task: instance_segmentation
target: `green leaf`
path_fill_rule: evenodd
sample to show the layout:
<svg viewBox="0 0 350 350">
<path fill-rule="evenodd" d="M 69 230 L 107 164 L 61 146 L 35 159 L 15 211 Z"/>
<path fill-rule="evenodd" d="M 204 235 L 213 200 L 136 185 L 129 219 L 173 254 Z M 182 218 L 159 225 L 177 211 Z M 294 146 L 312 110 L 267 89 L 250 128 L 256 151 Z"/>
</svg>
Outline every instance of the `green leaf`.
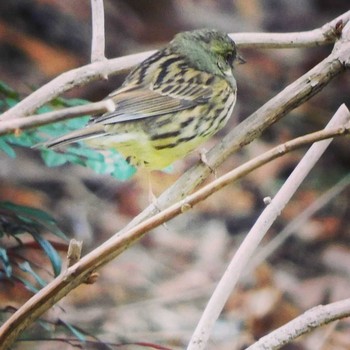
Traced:
<svg viewBox="0 0 350 350">
<path fill-rule="evenodd" d="M 20 276 L 17 275 L 13 277 L 18 280 L 30 291 L 34 294 L 35 294 L 40 291 L 39 290 L 39 289 L 34 286 L 31 282 Z"/>
<path fill-rule="evenodd" d="M 100 161 L 98 161 L 91 159 L 87 159 L 86 164 L 86 166 L 90 168 L 96 172 L 98 174 L 105 174 L 108 167 L 108 164 L 104 163 Z"/>
<path fill-rule="evenodd" d="M 15 158 L 16 157 L 16 153 L 12 147 L 8 145 L 5 139 L 4 138 L 0 138 L 0 149 L 5 153 L 11 158 Z"/>
<path fill-rule="evenodd" d="M 43 280 L 32 268 L 28 261 L 22 262 L 24 263 L 19 264 L 20 269 L 25 272 L 28 273 L 34 277 L 36 281 L 42 288 L 47 285 L 46 281 Z"/>
<path fill-rule="evenodd" d="M 19 94 L 17 92 L 4 82 L 2 81 L 0 81 L 0 93 L 4 94 L 5 96 L 10 97 L 17 100 L 19 99 Z"/>
<path fill-rule="evenodd" d="M 53 247 L 50 242 L 44 239 L 38 234 L 32 233 L 33 238 L 34 238 L 43 249 L 50 260 L 54 273 L 55 276 L 57 276 L 61 273 L 62 262 L 60 257 L 56 250 Z"/>
<path fill-rule="evenodd" d="M 17 220 L 17 226 L 21 227 L 21 223 L 23 227 L 23 231 L 29 230 L 30 233 L 39 231 L 41 229 L 45 229 L 59 237 L 65 240 L 69 240 L 66 236 L 58 227 L 56 222 L 54 218 L 47 213 L 39 209 L 31 207 L 19 205 L 9 202 L 0 202 L 0 209 L 7 210 L 9 215 L 15 216 Z M 29 229 L 31 224 L 34 230 Z"/>
<path fill-rule="evenodd" d="M 104 157 L 102 153 L 92 149 L 82 146 L 70 146 L 69 148 L 68 146 L 66 152 L 72 154 L 78 155 L 86 158 L 95 160 L 96 161 L 104 161 Z"/>
<path fill-rule="evenodd" d="M 40 154 L 45 164 L 49 167 L 59 166 L 67 163 L 76 164 L 90 168 L 99 174 L 108 174 L 120 180 L 125 180 L 130 178 L 136 171 L 135 167 L 130 166 L 118 152 L 103 153 L 89 148 L 82 143 L 75 145 L 69 146 L 65 153 L 60 153 L 50 149 L 40 149 Z M 51 138 L 55 138 L 67 133 L 84 127 L 90 118 L 90 116 L 83 116 L 39 127 L 35 129 L 23 131 L 20 135 L 7 135 L 0 137 L 0 149 L 10 157 L 14 158 L 16 155 L 16 149 L 11 146 L 31 147 Z M 59 97 L 49 103 L 37 109 L 37 113 L 44 113 L 64 107 L 83 105 L 90 102 L 86 100 L 77 98 L 70 99 Z M 19 95 L 6 84 L 0 82 L 0 92 L 6 97 L 1 101 L 7 108 L 14 106 L 18 101 Z"/>
<path fill-rule="evenodd" d="M 61 103 L 65 106 L 67 107 L 74 106 L 83 105 L 91 102 L 89 101 L 84 99 L 76 98 L 67 99 L 67 98 L 60 97 L 56 99 L 55 102 L 57 101 Z"/>
<path fill-rule="evenodd" d="M 61 154 L 49 149 L 44 149 L 46 150 L 42 150 L 41 154 L 42 158 L 47 166 L 49 167 L 53 167 L 65 164 L 67 161 L 67 156 L 63 154 Z"/>
<path fill-rule="evenodd" d="M 134 175 L 136 173 L 137 169 L 133 166 L 128 163 L 121 154 L 116 151 L 112 150 L 108 159 L 108 160 L 112 165 L 113 163 L 113 169 L 110 174 L 114 177 L 122 181 L 124 181 L 128 179 Z"/>
<path fill-rule="evenodd" d="M 81 128 L 85 126 L 88 122 L 90 118 L 90 116 L 82 116 L 78 118 L 71 119 L 64 121 L 66 127 L 72 130 L 80 129 Z"/>
<path fill-rule="evenodd" d="M 50 112 L 54 110 L 55 109 L 51 106 L 49 105 L 46 105 L 42 106 L 37 109 L 37 113 L 40 114 Z"/>
<path fill-rule="evenodd" d="M 76 338 L 82 342 L 85 342 L 86 340 L 86 336 L 82 332 L 72 325 L 67 322 L 63 321 L 65 320 L 60 319 L 60 323 L 70 331 Z"/>
<path fill-rule="evenodd" d="M 34 138 L 32 137 L 34 136 L 24 132 L 19 135 L 18 136 L 13 134 L 7 135 L 6 136 L 7 141 L 12 144 L 20 146 L 29 147 L 30 147 L 37 141 L 32 139 Z"/>
<path fill-rule="evenodd" d="M 11 277 L 12 273 L 12 267 L 9 260 L 6 249 L 0 247 L 0 260 L 2 263 L 3 264 L 5 273 L 7 278 Z"/>
<path fill-rule="evenodd" d="M 8 107 L 10 107 L 10 108 L 14 106 L 18 103 L 18 99 L 13 98 L 9 97 L 5 98 L 4 100 Z"/>
</svg>

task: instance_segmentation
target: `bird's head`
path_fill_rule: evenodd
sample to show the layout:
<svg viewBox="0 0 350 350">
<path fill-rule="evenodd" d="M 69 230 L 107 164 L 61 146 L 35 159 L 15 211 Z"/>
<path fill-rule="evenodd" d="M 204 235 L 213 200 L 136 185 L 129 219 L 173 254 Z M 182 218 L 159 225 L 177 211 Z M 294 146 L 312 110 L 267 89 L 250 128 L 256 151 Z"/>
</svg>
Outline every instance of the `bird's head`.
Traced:
<svg viewBox="0 0 350 350">
<path fill-rule="evenodd" d="M 233 40 L 225 33 L 216 30 L 204 29 L 184 32 L 177 34 L 171 43 L 171 48 L 172 48 L 187 59 L 188 63 L 197 69 L 206 71 L 218 75 L 232 75 L 232 70 L 235 62 L 244 62 L 244 60 L 238 55 L 236 46 Z"/>
</svg>

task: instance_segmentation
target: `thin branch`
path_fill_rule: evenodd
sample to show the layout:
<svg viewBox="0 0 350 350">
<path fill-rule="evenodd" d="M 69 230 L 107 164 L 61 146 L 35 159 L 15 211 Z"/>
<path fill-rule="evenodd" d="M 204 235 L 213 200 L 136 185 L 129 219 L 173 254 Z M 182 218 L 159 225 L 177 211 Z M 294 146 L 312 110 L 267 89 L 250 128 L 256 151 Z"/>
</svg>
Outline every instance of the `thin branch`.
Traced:
<svg viewBox="0 0 350 350">
<path fill-rule="evenodd" d="M 64 92 L 69 90 L 74 87 L 83 85 L 91 81 L 103 78 L 107 75 L 115 74 L 126 70 L 139 63 L 155 52 L 155 50 L 122 57 L 109 60 L 105 62 L 96 62 L 64 73 L 43 86 L 27 97 L 22 101 L 0 116 L 0 120 L 23 117 L 32 113 L 38 108 Z M 350 10 L 318 29 L 310 31 L 283 34 L 281 33 L 244 33 L 230 34 L 240 47 L 267 48 L 286 48 L 309 47 L 333 43 L 337 40 L 336 24 L 341 20 L 345 25 L 350 19 Z"/>
<path fill-rule="evenodd" d="M 133 66 L 148 57 L 156 51 L 154 50 L 141 53 L 129 55 L 101 62 L 95 62 L 63 73 L 46 84 L 37 90 L 0 116 L 0 121 L 23 117 L 32 113 L 44 104 L 67 91 L 75 87 L 84 85 L 92 81 L 100 79 L 104 79 L 104 76 L 119 73 L 128 70 Z"/>
<path fill-rule="evenodd" d="M 319 28 L 313 30 L 301 32 L 281 33 L 275 33 L 272 35 L 268 33 L 241 33 L 229 34 L 239 47 L 244 48 L 303 48 L 312 47 L 334 43 L 340 34 L 337 27 L 341 27 L 340 22 L 344 25 L 350 20 L 350 11 L 348 11 Z"/>
<path fill-rule="evenodd" d="M 103 0 L 91 0 L 92 24 L 92 34 L 91 57 L 91 62 L 97 62 L 106 60 L 105 53 L 105 37 L 104 14 L 104 7 Z"/>
<path fill-rule="evenodd" d="M 31 298 L 0 327 L 0 350 L 6 349 L 13 343 L 20 333 L 42 314 L 80 284 L 85 282 L 93 272 L 106 264 L 120 254 L 144 235 L 152 229 L 175 217 L 183 212 L 188 210 L 198 203 L 225 186 L 241 178 L 250 172 L 266 163 L 302 146 L 322 139 L 350 133 L 350 128 L 343 127 L 330 130 L 324 130 L 301 137 L 288 142 L 271 150 L 233 170 L 197 191 L 183 200 L 174 204 L 168 208 L 162 211 L 122 234 L 119 232 L 84 257 L 74 265 L 70 267 L 61 275 L 55 279 Z"/>
<path fill-rule="evenodd" d="M 311 331 L 316 328 L 334 321 L 350 316 L 350 299 L 347 299 L 325 305 L 320 305 L 311 309 L 283 326 L 263 337 L 245 350 L 274 350 L 279 349 L 284 345 L 290 342 L 298 337 Z"/>
<path fill-rule="evenodd" d="M 200 163 L 192 168 L 159 198 L 157 204 L 157 208 L 166 208 L 172 203 L 176 203 L 150 219 L 145 219 L 157 211 L 153 205 L 149 207 L 123 230 L 115 235 L 101 246 L 83 258 L 76 264 L 68 269 L 65 274 L 58 277 L 21 307 L 0 329 L 0 349 L 5 349 L 12 344 L 20 332 L 44 312 L 87 278 L 92 271 L 105 264 L 123 251 L 150 229 L 160 224 L 193 205 L 195 200 L 202 200 L 206 198 L 201 191 L 196 192 L 198 197 L 187 196 L 186 201 L 176 202 L 180 199 L 185 197 L 193 188 L 204 180 L 211 171 L 207 165 Z M 251 141 L 260 134 L 263 130 L 319 91 L 332 80 L 332 78 L 344 70 L 344 63 L 350 56 L 349 37 L 338 43 L 331 55 L 321 62 L 306 74 L 293 83 L 254 113 L 224 138 L 222 142 L 215 147 L 206 155 L 211 168 L 217 167 L 221 163 L 233 152 Z M 232 180 L 236 179 L 260 165 L 252 163 L 250 168 L 246 165 L 240 168 L 240 173 L 232 173 Z M 348 129 L 342 129 L 331 135 L 327 134 L 330 138 L 338 133 L 347 133 Z M 275 154 L 276 158 L 283 154 Z M 143 220 L 142 224 L 136 225 Z"/>
<path fill-rule="evenodd" d="M 301 227 L 318 211 L 326 206 L 329 202 L 335 198 L 350 185 L 350 174 L 343 178 L 335 185 L 327 191 L 320 196 L 320 197 L 307 207 L 303 209 L 303 211 L 286 226 L 283 230 L 279 232 L 277 236 L 269 242 L 259 251 L 255 254 L 253 258 L 245 269 L 244 276 L 251 276 L 252 271 L 259 265 L 264 261 L 284 243 L 288 237 L 289 237 Z"/>
<path fill-rule="evenodd" d="M 113 100 L 109 99 L 93 103 L 61 109 L 37 115 L 29 116 L 25 118 L 18 118 L 11 120 L 7 120 L 0 123 L 0 135 L 2 135 L 20 130 L 28 129 L 64 120 L 69 119 L 80 117 L 84 115 L 97 114 L 104 113 L 109 111 L 113 111 L 115 107 Z"/>
<path fill-rule="evenodd" d="M 268 206 L 263 211 L 247 235 L 234 256 L 213 293 L 189 343 L 188 350 L 200 350 L 205 349 L 215 323 L 234 288 L 241 274 L 248 264 L 259 244 L 267 232 L 306 177 L 332 141 L 332 139 L 328 139 L 313 144 L 286 181 Z M 337 111 L 325 129 L 325 131 L 335 127 L 339 127 L 350 122 L 350 112 L 343 104 Z M 279 149 L 284 152 L 283 146 Z"/>
</svg>

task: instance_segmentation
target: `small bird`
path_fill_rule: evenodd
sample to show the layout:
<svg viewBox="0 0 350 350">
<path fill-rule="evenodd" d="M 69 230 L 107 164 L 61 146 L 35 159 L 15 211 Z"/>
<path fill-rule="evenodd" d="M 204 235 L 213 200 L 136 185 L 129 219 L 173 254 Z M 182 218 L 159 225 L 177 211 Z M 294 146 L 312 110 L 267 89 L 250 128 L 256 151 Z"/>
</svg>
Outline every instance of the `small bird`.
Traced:
<svg viewBox="0 0 350 350">
<path fill-rule="evenodd" d="M 44 143 L 46 147 L 54 147 L 82 140 L 90 147 L 100 149 L 115 149 L 122 154 L 129 163 L 137 167 L 144 167 L 150 170 L 163 169 L 178 159 L 183 158 L 218 131 L 224 127 L 231 114 L 235 104 L 237 91 L 236 81 L 233 75 L 233 65 L 235 61 L 244 61 L 238 54 L 234 41 L 226 34 L 215 30 L 201 29 L 177 34 L 167 46 L 154 54 L 134 68 L 126 78 L 122 86 L 106 97 L 114 102 L 115 109 L 100 116 L 94 116 L 84 128 Z"/>
</svg>

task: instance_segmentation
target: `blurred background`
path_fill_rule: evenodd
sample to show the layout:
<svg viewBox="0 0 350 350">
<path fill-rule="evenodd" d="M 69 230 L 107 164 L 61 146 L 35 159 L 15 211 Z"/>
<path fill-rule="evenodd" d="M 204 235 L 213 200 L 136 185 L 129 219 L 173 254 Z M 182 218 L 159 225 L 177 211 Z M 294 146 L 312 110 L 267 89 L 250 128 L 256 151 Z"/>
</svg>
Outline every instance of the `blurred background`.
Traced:
<svg viewBox="0 0 350 350">
<path fill-rule="evenodd" d="M 173 349 L 184 348 L 216 283 L 236 248 L 263 208 L 263 198 L 274 194 L 297 163 L 304 151 L 299 151 L 277 160 L 213 196 L 185 215 L 155 230 L 103 269 L 95 284 L 78 288 L 47 316 L 56 326 L 45 331 L 52 336 L 62 336 L 56 320 L 76 325 L 107 342 L 149 342 Z M 210 349 L 239 349 L 313 306 L 347 297 L 350 286 L 349 188 L 345 188 L 339 195 L 320 210 L 262 264 L 246 277 L 230 299 L 212 337 Z M 348 0 L 249 0 L 128 0 L 105 0 L 106 56 L 111 58 L 161 47 L 169 41 L 177 32 L 199 28 L 215 28 L 228 32 L 285 32 L 310 30 L 321 26 L 350 9 Z M 39 208 L 49 212 L 67 235 L 84 241 L 84 253 L 88 252 L 120 229 L 148 205 L 148 176 L 140 170 L 132 179 L 122 182 L 80 166 L 45 167 L 34 150 L 18 149 L 16 160 L 0 152 L 0 200 Z M 83 0 L 1 0 L 0 5 L 0 78 L 24 97 L 63 72 L 89 63 L 91 38 L 91 16 L 90 1 Z M 265 50 L 247 49 L 241 53 L 248 63 L 237 67 L 238 101 L 228 126 L 206 145 L 207 150 L 232 128 L 276 94 L 327 56 L 332 46 L 304 49 Z M 350 75 L 346 73 L 335 78 L 324 90 L 271 127 L 257 140 L 240 152 L 232 156 L 217 170 L 219 175 L 284 141 L 323 128 L 340 104 L 349 102 Z M 333 143 L 271 230 L 264 244 L 274 239 L 282 229 L 349 172 L 349 140 L 343 137 Z M 343 320 L 320 345 L 320 330 L 284 349 L 346 349 L 350 347 L 350 324 Z M 121 84 L 125 76 L 118 75 L 67 92 L 64 96 L 98 101 Z M 151 177 L 156 196 L 169 186 L 188 168 L 198 160 L 198 154 L 194 154 L 175 164 L 172 173 L 155 172 Z M 0 308 L 17 307 L 32 294 L 26 288 L 4 282 L 0 284 Z M 56 342 L 19 342 L 16 349 L 56 349 Z M 42 266 L 49 263 L 36 252 L 35 261 Z M 43 332 L 37 325 L 29 335 L 34 338 Z M 103 349 L 90 343 L 86 348 Z M 135 349 L 135 345 L 126 346 L 122 349 Z"/>
</svg>

